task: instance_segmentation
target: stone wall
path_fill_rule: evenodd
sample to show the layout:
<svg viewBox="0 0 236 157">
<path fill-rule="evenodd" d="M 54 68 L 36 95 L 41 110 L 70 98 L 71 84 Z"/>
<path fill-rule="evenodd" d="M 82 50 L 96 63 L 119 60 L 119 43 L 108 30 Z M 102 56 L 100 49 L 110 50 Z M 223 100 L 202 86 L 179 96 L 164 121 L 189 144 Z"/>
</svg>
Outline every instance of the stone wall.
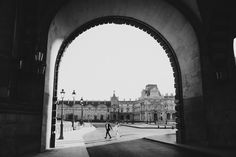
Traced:
<svg viewBox="0 0 236 157">
<path fill-rule="evenodd" d="M 42 99 L 43 79 L 42 75 L 40 77 L 35 77 L 35 72 L 34 59 L 30 58 L 34 55 L 35 46 L 35 42 L 37 38 L 35 33 L 38 27 L 36 20 L 37 2 L 33 5 L 29 1 L 11 0 L 2 0 L 0 3 L 0 75 L 0 157 L 12 157 L 31 152 L 35 152 L 40 150 L 41 123 L 42 119 L 41 113 L 42 103 Z M 28 14 L 28 18 L 25 16 Z"/>
<path fill-rule="evenodd" d="M 42 118 L 41 115 L 36 114 L 14 113 L 0 113 L 0 146 L 1 150 L 0 152 L 0 156 L 5 157 L 9 157 L 18 156 L 23 154 L 35 152 L 39 152 L 40 148 L 40 144 L 41 134 L 40 132 L 41 128 L 41 122 Z"/>
</svg>

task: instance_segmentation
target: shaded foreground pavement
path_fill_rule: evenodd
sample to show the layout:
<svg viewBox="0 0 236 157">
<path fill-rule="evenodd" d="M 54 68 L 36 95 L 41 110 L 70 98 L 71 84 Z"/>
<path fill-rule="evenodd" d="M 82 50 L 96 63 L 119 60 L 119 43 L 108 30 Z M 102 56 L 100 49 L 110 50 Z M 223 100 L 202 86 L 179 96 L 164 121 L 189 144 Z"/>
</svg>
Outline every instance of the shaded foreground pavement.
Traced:
<svg viewBox="0 0 236 157">
<path fill-rule="evenodd" d="M 154 142 L 148 140 L 142 139 L 137 139 L 139 140 L 135 140 L 117 143 L 112 143 L 112 144 L 96 146 L 87 148 L 90 157 L 155 157 L 153 156 L 162 157 L 212 157 L 211 155 L 202 153 L 179 148 L 165 144 Z"/>
</svg>

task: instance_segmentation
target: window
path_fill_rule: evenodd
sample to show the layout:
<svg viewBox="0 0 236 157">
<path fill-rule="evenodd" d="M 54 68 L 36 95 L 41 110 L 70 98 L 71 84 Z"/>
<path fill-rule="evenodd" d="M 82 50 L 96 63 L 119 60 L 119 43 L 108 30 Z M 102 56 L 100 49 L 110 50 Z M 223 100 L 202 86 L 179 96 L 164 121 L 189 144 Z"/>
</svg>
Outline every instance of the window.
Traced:
<svg viewBox="0 0 236 157">
<path fill-rule="evenodd" d="M 170 113 L 167 113 L 167 120 L 170 120 Z"/>
</svg>

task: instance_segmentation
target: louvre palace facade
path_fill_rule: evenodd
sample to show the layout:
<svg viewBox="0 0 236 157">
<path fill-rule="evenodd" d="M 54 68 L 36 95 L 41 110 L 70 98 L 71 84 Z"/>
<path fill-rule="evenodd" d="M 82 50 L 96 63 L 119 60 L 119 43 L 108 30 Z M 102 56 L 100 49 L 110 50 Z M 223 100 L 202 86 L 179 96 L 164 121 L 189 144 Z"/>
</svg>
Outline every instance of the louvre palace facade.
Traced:
<svg viewBox="0 0 236 157">
<path fill-rule="evenodd" d="M 109 120 L 109 121 L 132 122 L 145 122 L 149 123 L 152 122 L 156 123 L 160 123 L 175 122 L 175 107 L 174 98 L 173 94 L 169 95 L 162 96 L 156 84 L 150 84 L 145 86 L 147 87 L 141 91 L 141 97 L 135 100 L 121 100 L 116 96 L 114 91 L 113 95 L 109 101 L 97 101 L 87 100 L 82 102 L 80 101 L 63 101 L 63 116 L 65 120 L 72 120 L 73 114 L 76 121 L 83 119 L 85 121 L 104 121 Z M 59 101 L 57 108 L 57 118 L 60 119 L 62 111 L 61 109 L 62 105 L 62 101 Z"/>
</svg>

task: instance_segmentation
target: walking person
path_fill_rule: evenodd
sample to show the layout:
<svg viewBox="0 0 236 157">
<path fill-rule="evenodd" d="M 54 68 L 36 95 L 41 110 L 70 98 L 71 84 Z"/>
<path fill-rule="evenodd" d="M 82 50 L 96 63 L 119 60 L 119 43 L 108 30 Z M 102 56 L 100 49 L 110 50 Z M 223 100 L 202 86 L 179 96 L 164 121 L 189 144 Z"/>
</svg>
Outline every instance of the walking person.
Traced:
<svg viewBox="0 0 236 157">
<path fill-rule="evenodd" d="M 106 130 L 106 134 L 104 138 L 106 139 L 107 137 L 108 134 L 111 140 L 111 136 L 109 132 L 112 128 L 109 122 L 107 120 L 106 122 L 105 127 Z"/>
<path fill-rule="evenodd" d="M 116 138 L 120 138 L 119 129 L 118 129 L 120 126 L 119 122 L 116 122 L 116 124 L 114 128 L 115 133 L 116 137 Z"/>
</svg>

